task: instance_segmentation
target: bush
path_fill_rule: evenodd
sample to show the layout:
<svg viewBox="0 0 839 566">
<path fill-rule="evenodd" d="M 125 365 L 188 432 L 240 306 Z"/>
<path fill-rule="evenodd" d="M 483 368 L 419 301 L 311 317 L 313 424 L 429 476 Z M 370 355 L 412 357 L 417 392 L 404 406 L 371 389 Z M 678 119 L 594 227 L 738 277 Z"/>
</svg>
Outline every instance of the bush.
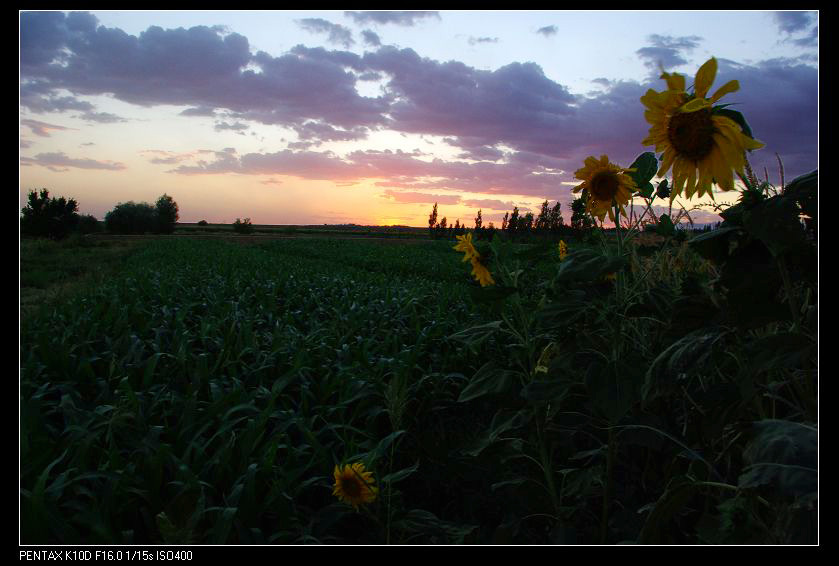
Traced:
<svg viewBox="0 0 839 566">
<path fill-rule="evenodd" d="M 205 220 L 200 220 L 197 224 L 197 225 L 202 226 L 207 226 L 208 224 L 209 223 Z"/>
<path fill-rule="evenodd" d="M 33 190 L 28 193 L 28 205 L 22 209 L 21 231 L 24 235 L 38 237 L 46 237 L 57 240 L 65 238 L 77 225 L 80 217 L 77 213 L 78 205 L 74 199 L 49 197 L 49 191 L 45 188 L 38 193 Z"/>
<path fill-rule="evenodd" d="M 235 232 L 242 234 L 251 234 L 254 230 L 250 218 L 246 218 L 242 221 L 238 217 L 233 224 L 233 228 Z"/>
<path fill-rule="evenodd" d="M 156 211 L 154 207 L 147 203 L 137 203 L 130 201 L 126 203 L 120 203 L 111 211 L 106 214 L 105 219 L 106 228 L 109 232 L 119 234 L 143 234 L 147 232 L 154 232 L 156 227 Z"/>
</svg>

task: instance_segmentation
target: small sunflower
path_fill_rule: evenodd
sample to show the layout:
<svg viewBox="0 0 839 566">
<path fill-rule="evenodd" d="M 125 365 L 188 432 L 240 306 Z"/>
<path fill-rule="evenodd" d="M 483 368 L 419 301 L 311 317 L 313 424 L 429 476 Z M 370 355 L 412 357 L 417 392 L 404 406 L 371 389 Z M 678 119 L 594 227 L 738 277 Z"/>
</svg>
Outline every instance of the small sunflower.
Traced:
<svg viewBox="0 0 839 566">
<path fill-rule="evenodd" d="M 606 155 L 602 155 L 599 161 L 592 156 L 586 158 L 584 162 L 585 166 L 575 172 L 575 177 L 584 182 L 573 189 L 574 194 L 586 190 L 588 197 L 586 201 L 586 212 L 598 218 L 603 221 L 607 213 L 613 222 L 615 221 L 613 206 L 617 205 L 623 212 L 623 206 L 629 202 L 632 192 L 637 190 L 634 180 L 625 173 L 633 170 L 623 168 L 611 163 Z"/>
<path fill-rule="evenodd" d="M 372 476 L 372 472 L 366 471 L 363 463 L 359 462 L 350 465 L 346 465 L 341 468 L 336 465 L 333 473 L 335 482 L 332 494 L 337 496 L 339 500 L 351 505 L 356 509 L 362 504 L 370 503 L 376 499 L 379 490 L 373 485 L 375 481 Z"/>
<path fill-rule="evenodd" d="M 690 95 L 685 89 L 685 78 L 677 73 L 664 73 L 660 76 L 667 84 L 668 89 L 659 93 L 651 88 L 640 100 L 646 108 L 645 118 L 651 125 L 648 137 L 641 142 L 645 145 L 654 145 L 656 152 L 662 152 L 661 166 L 656 176 L 662 177 L 672 166 L 673 186 L 670 196 L 671 201 L 684 190 L 687 198 L 705 194 L 712 196 L 712 182 L 725 191 L 734 190 L 733 171 L 742 174 L 745 163 L 745 151 L 762 148 L 764 144 L 746 135 L 735 121 L 714 111 L 713 104 L 726 94 L 739 90 L 739 81 L 731 80 L 715 91 L 711 98 L 705 98 L 717 74 L 717 60 L 713 57 L 699 68 L 694 81 L 694 92 Z"/>
<path fill-rule="evenodd" d="M 489 270 L 476 258 L 472 258 L 471 261 L 472 269 L 471 273 L 480 284 L 483 287 L 495 284 L 495 282 Z"/>
<path fill-rule="evenodd" d="M 464 253 L 463 261 L 468 261 L 474 258 L 480 258 L 480 255 L 477 251 L 472 242 L 472 233 L 468 233 L 462 236 L 455 236 L 459 243 L 454 246 L 453 249 Z"/>
<path fill-rule="evenodd" d="M 563 239 L 558 244 L 558 249 L 559 257 L 560 261 L 562 261 L 566 258 L 568 253 L 567 250 L 567 246 Z"/>
</svg>

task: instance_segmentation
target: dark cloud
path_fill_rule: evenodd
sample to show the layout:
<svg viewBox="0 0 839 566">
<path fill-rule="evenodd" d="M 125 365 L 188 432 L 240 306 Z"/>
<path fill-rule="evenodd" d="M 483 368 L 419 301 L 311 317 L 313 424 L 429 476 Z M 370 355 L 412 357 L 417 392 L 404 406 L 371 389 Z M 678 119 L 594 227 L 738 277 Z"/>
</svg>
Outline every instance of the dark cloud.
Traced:
<svg viewBox="0 0 839 566">
<path fill-rule="evenodd" d="M 269 124 L 294 125 L 310 120 L 321 120 L 346 128 L 385 122 L 386 103 L 384 99 L 361 97 L 355 89 L 356 75 L 346 69 L 360 60 L 352 53 L 300 48 L 279 57 L 260 52 L 252 56 L 246 37 L 204 26 L 165 30 L 154 26 L 134 37 L 114 28 L 69 25 L 70 17 L 51 12 L 27 13 L 21 29 L 21 45 L 35 45 L 45 41 L 52 51 L 49 57 L 40 51 L 34 55 L 23 55 L 21 63 L 21 104 L 35 112 L 69 110 L 93 111 L 93 106 L 74 97 L 80 94 L 98 95 L 109 94 L 120 100 L 143 106 L 166 104 L 227 110 L 231 117 L 241 120 L 252 120 Z"/>
<path fill-rule="evenodd" d="M 544 35 L 545 37 L 549 37 L 558 34 L 558 29 L 556 25 L 545 26 L 540 28 L 536 30 L 536 33 Z"/>
<path fill-rule="evenodd" d="M 352 32 L 347 28 L 338 24 L 334 24 L 326 20 L 319 18 L 309 18 L 298 20 L 298 24 L 305 30 L 315 33 L 323 33 L 328 34 L 328 41 L 331 43 L 344 46 L 345 48 L 349 48 L 355 43 L 352 36 Z"/>
<path fill-rule="evenodd" d="M 421 21 L 430 18 L 440 19 L 439 13 L 435 11 L 364 11 L 360 12 L 350 11 L 345 11 L 344 15 L 354 20 L 356 24 L 364 25 L 367 24 L 392 24 L 409 27 L 415 25 Z"/>
<path fill-rule="evenodd" d="M 780 31 L 789 34 L 804 30 L 816 21 L 817 13 L 812 11 L 780 11 L 773 14 L 777 26 Z"/>
<path fill-rule="evenodd" d="M 72 158 L 61 152 L 54 152 L 50 153 L 43 153 L 37 154 L 34 158 L 24 157 L 20 157 L 21 164 L 26 165 L 36 165 L 45 167 L 56 172 L 63 172 L 73 168 L 117 171 L 125 169 L 125 165 L 121 163 L 109 161 L 101 161 L 85 158 Z"/>
<path fill-rule="evenodd" d="M 374 32 L 370 30 L 363 30 L 362 35 L 364 42 L 368 45 L 377 47 L 381 45 L 381 40 L 379 35 Z"/>
<path fill-rule="evenodd" d="M 681 54 L 694 50 L 703 38 L 696 36 L 675 37 L 652 34 L 647 39 L 651 46 L 638 49 L 635 53 L 643 60 L 645 65 L 655 71 L 660 69 L 671 70 L 676 67 L 686 64 L 688 60 Z"/>
</svg>

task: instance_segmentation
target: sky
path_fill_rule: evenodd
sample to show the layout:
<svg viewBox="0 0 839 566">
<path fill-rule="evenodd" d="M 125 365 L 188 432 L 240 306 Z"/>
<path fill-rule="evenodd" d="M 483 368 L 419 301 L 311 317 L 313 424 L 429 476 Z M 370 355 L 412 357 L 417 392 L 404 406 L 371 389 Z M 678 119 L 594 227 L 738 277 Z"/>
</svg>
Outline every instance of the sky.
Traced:
<svg viewBox="0 0 839 566">
<path fill-rule="evenodd" d="M 516 207 L 537 214 L 543 201 L 559 202 L 567 223 L 578 170 L 587 156 L 608 155 L 611 161 L 627 168 L 638 155 L 655 148 L 641 144 L 649 130 L 639 98 L 649 89 L 665 90 L 660 70 L 684 74 L 690 87 L 698 67 L 713 55 L 720 66 L 713 89 L 735 78 L 742 88 L 721 100 L 744 114 L 756 138 L 767 145 L 748 156 L 756 173 L 779 185 L 781 160 L 785 181 L 818 168 L 818 11 L 520 11 L 172 11 L 19 12 L 20 134 L 19 203 L 24 207 L 28 191 L 47 187 L 52 195 L 76 198 L 80 212 L 101 218 L 119 202 L 153 202 L 165 192 L 178 202 L 181 222 L 227 223 L 247 217 L 255 224 L 341 224 L 425 226 L 435 201 L 439 217 L 472 225 L 479 208 L 485 225 Z M 681 200 L 697 223 L 717 221 L 712 202 Z M 734 202 L 736 193 L 715 194 L 716 203 Z"/>
</svg>

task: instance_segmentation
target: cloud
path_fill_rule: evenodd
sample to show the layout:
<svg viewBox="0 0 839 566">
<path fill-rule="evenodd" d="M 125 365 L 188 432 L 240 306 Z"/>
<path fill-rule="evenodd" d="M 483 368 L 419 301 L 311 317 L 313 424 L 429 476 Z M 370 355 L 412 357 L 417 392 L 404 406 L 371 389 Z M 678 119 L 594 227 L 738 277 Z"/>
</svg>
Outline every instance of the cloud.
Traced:
<svg viewBox="0 0 839 566">
<path fill-rule="evenodd" d="M 21 42 L 22 46 L 39 45 L 34 55 L 25 52 L 21 58 L 21 105 L 35 112 L 72 110 L 93 111 L 93 106 L 75 96 L 108 94 L 119 100 L 141 106 L 176 105 L 204 109 L 225 109 L 232 118 L 269 124 L 292 125 L 311 120 L 322 120 L 344 128 L 385 123 L 386 99 L 362 97 L 357 91 L 355 74 L 347 69 L 361 60 L 350 52 L 337 52 L 299 47 L 277 58 L 262 52 L 251 54 L 248 40 L 243 36 L 204 26 L 163 30 L 155 25 L 134 37 L 119 29 L 71 24 L 72 17 L 52 12 L 22 13 Z"/>
<path fill-rule="evenodd" d="M 245 130 L 249 129 L 248 125 L 241 122 L 228 123 L 221 121 L 215 123 L 214 128 L 217 131 L 232 131 L 241 133 Z"/>
<path fill-rule="evenodd" d="M 536 30 L 536 33 L 544 35 L 545 37 L 549 37 L 558 34 L 558 29 L 556 25 L 545 26 L 540 28 Z"/>
<path fill-rule="evenodd" d="M 775 22 L 781 32 L 789 34 L 805 30 L 812 23 L 816 20 L 817 13 L 812 11 L 778 11 L 773 14 Z"/>
<path fill-rule="evenodd" d="M 304 29 L 313 33 L 324 33 L 328 34 L 328 41 L 331 43 L 341 45 L 348 49 L 355 43 L 353 39 L 351 30 L 338 24 L 334 24 L 326 20 L 319 18 L 305 18 L 307 19 L 298 20 L 298 24 Z"/>
<path fill-rule="evenodd" d="M 105 112 L 94 112 L 90 111 L 76 117 L 89 122 L 106 123 L 114 123 L 127 122 L 127 120 L 114 114 Z"/>
<path fill-rule="evenodd" d="M 21 163 L 24 165 L 36 165 L 45 167 L 56 172 L 62 172 L 72 168 L 102 170 L 110 170 L 114 171 L 126 169 L 125 165 L 121 163 L 109 161 L 101 161 L 85 158 L 72 158 L 61 152 L 53 152 L 51 153 L 40 153 L 33 158 L 25 157 L 21 157 Z"/>
<path fill-rule="evenodd" d="M 211 117 L 215 117 L 215 109 L 208 107 L 191 107 L 186 109 L 179 113 L 179 115 L 186 116 L 194 116 Z"/>
<path fill-rule="evenodd" d="M 458 195 L 439 195 L 427 193 L 409 192 L 397 191 L 388 189 L 383 192 L 388 198 L 400 204 L 435 203 L 447 205 L 454 205 L 459 203 L 461 199 Z"/>
<path fill-rule="evenodd" d="M 377 47 L 381 45 L 381 40 L 379 35 L 374 32 L 370 30 L 363 30 L 362 35 L 364 42 L 368 45 Z"/>
<path fill-rule="evenodd" d="M 815 26 L 810 32 L 807 36 L 796 39 L 790 40 L 793 44 L 800 47 L 813 48 L 818 47 L 818 26 Z"/>
<path fill-rule="evenodd" d="M 471 199 L 462 201 L 462 204 L 473 208 L 495 210 L 502 210 L 504 211 L 511 210 L 516 206 L 514 202 L 510 201 L 505 202 L 497 199 Z"/>
<path fill-rule="evenodd" d="M 651 46 L 638 49 L 635 53 L 643 60 L 645 65 L 655 71 L 661 68 L 668 70 L 688 63 L 687 59 L 681 54 L 685 52 L 692 52 L 703 38 L 696 36 L 687 36 L 677 37 L 652 34 L 647 39 Z"/>
<path fill-rule="evenodd" d="M 607 154 L 612 161 L 627 165 L 641 152 L 653 149 L 640 144 L 649 131 L 639 99 L 649 87 L 660 91 L 665 84 L 656 77 L 599 81 L 596 93 L 573 95 L 562 82 L 550 79 L 535 63 L 512 63 L 493 70 L 480 70 L 455 60 L 443 62 L 420 56 L 414 50 L 385 46 L 361 55 L 344 50 L 297 46 L 277 57 L 261 52 L 251 53 L 247 38 L 210 27 L 165 30 L 154 26 L 136 36 L 97 24 L 93 16 L 47 12 L 21 14 L 21 106 L 37 112 L 94 112 L 93 105 L 79 97 L 105 95 L 145 107 L 170 104 L 187 108 L 183 115 L 220 115 L 229 123 L 277 124 L 296 131 L 298 137 L 281 153 L 223 154 L 179 163 L 174 171 L 181 174 L 285 174 L 343 182 L 374 179 L 384 187 L 419 192 L 442 189 L 562 198 L 585 156 Z M 757 137 L 768 146 L 749 155 L 758 169 L 764 163 L 774 168 L 774 151 L 782 156 L 788 178 L 816 168 L 818 119 L 818 61 L 810 55 L 745 64 L 720 59 L 716 86 L 737 78 L 742 89 L 723 98 L 745 114 Z M 355 152 L 344 156 L 311 150 L 324 141 L 361 140 L 374 131 L 439 136 L 460 150 L 460 158 L 476 162 L 435 160 L 404 152 Z M 646 60 L 679 61 L 700 43 L 701 37 L 652 35 L 647 42 Z M 361 96 L 356 87 L 361 80 L 381 80 L 382 94 L 376 97 Z"/>
<path fill-rule="evenodd" d="M 364 11 L 360 12 L 352 11 L 345 11 L 344 15 L 354 20 L 356 24 L 366 25 L 367 24 L 392 24 L 409 27 L 413 26 L 423 20 L 431 18 L 441 19 L 438 11 Z"/>
<path fill-rule="evenodd" d="M 467 41 L 468 41 L 469 45 L 473 45 L 485 43 L 498 43 L 500 38 L 494 37 L 476 37 L 470 36 Z"/>
<path fill-rule="evenodd" d="M 31 119 L 23 119 L 19 122 L 24 126 L 28 127 L 32 132 L 34 134 L 41 137 L 50 137 L 50 131 L 62 131 L 75 129 L 47 123 Z"/>
</svg>

